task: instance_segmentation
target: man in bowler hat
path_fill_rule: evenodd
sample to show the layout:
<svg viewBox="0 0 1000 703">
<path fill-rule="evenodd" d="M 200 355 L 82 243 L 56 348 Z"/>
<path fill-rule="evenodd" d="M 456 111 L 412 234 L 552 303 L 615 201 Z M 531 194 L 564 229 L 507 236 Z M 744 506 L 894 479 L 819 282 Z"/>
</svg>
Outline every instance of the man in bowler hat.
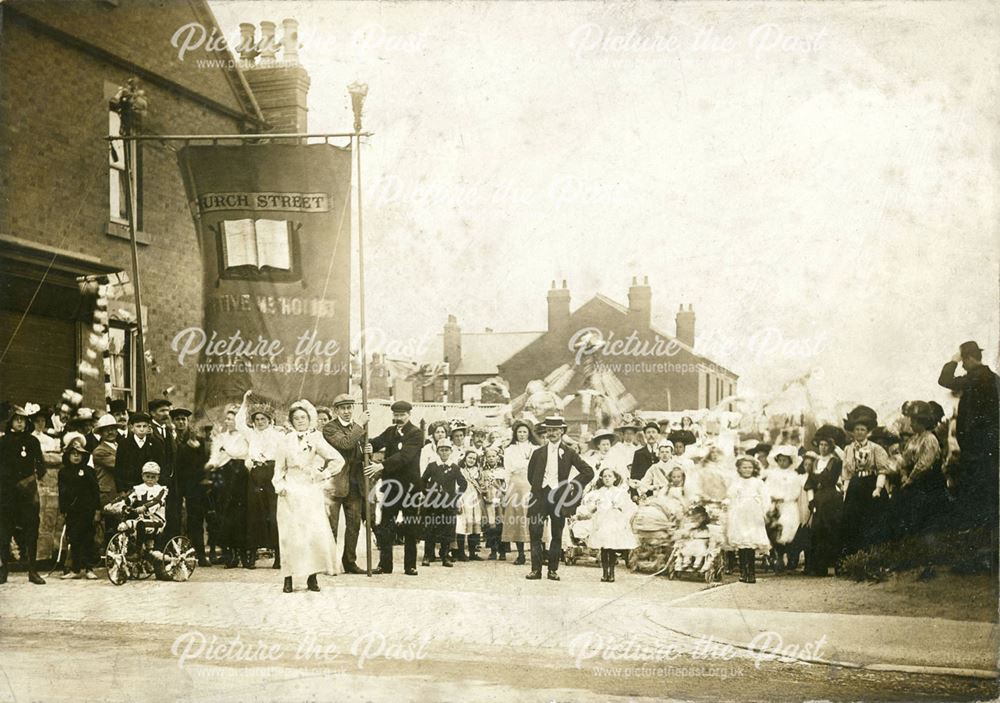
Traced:
<svg viewBox="0 0 1000 703">
<path fill-rule="evenodd" d="M 372 439 L 365 449 L 367 453 L 379 452 L 384 455 L 381 461 L 375 460 L 364 471 L 371 480 L 383 479 L 381 520 L 378 526 L 379 566 L 374 573 L 393 573 L 393 552 L 397 531 L 396 518 L 401 515 L 403 524 L 401 530 L 404 541 L 404 567 L 406 575 L 417 576 L 417 536 L 419 532 L 419 498 L 415 496 L 421 489 L 420 483 L 419 460 L 423 442 L 423 432 L 410 421 L 411 404 L 405 401 L 397 401 L 391 407 L 394 423 L 380 435 Z"/>
</svg>

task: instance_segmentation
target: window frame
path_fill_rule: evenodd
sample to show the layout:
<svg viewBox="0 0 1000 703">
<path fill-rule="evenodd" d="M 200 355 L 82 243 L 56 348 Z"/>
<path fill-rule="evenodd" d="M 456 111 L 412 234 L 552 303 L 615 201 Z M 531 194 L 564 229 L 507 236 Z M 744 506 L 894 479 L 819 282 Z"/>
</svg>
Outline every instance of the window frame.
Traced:
<svg viewBox="0 0 1000 703">
<path fill-rule="evenodd" d="M 125 180 L 127 185 L 125 158 L 125 142 L 121 140 L 113 140 L 109 143 L 108 164 L 109 179 L 108 186 L 108 215 L 110 224 L 128 228 L 129 223 L 128 218 L 119 213 L 127 209 L 127 204 L 122 200 L 125 196 L 120 187 L 121 181 Z M 134 168 L 136 180 L 136 196 L 134 206 L 134 214 L 136 221 L 136 232 L 141 231 L 143 223 L 143 189 L 142 146 L 140 142 L 136 142 Z M 120 115 L 108 105 L 108 136 L 121 136 L 120 123 Z M 117 177 L 119 184 L 117 214 L 115 210 L 114 195 L 111 184 L 111 177 Z M 119 155 L 118 159 L 113 158 L 116 151 Z"/>
<path fill-rule="evenodd" d="M 122 330 L 125 338 L 123 352 L 125 360 L 124 368 L 125 378 L 127 385 L 123 386 L 114 385 L 115 378 L 111 377 L 111 399 L 122 398 L 132 407 L 136 392 L 137 365 L 135 340 L 137 331 L 135 324 L 112 318 L 109 322 L 109 330 L 108 335 L 110 343 L 111 329 Z"/>
</svg>

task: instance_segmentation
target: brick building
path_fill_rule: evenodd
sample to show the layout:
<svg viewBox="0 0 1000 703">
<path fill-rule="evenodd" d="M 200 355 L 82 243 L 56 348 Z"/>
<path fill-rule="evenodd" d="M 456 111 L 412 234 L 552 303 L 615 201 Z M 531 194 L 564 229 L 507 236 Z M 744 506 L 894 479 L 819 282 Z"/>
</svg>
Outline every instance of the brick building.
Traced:
<svg viewBox="0 0 1000 703">
<path fill-rule="evenodd" d="M 692 306 L 681 305 L 675 317 L 676 335 L 668 335 L 652 324 L 652 290 L 645 278 L 641 284 L 633 278 L 626 307 L 599 293 L 571 312 L 570 292 L 564 280 L 559 288 L 554 281 L 547 295 L 548 313 L 547 330 L 497 366 L 500 374 L 509 384 L 512 397 L 522 393 L 529 381 L 542 378 L 563 364 L 568 364 L 577 373 L 563 394 L 575 392 L 583 379 L 581 362 L 588 359 L 612 373 L 636 401 L 638 408 L 647 411 L 672 411 L 711 408 L 736 389 L 738 375 L 695 351 L 695 314 Z M 591 344 L 599 339 L 604 345 L 589 354 L 577 355 L 578 345 L 588 340 Z M 579 413 L 578 402 L 566 409 L 569 420 Z"/>
<path fill-rule="evenodd" d="M 143 132 L 154 134 L 219 134 L 306 130 L 308 75 L 295 61 L 294 47 L 279 65 L 265 65 L 273 50 L 244 72 L 227 52 L 205 51 L 204 44 L 181 57 L 173 38 L 180 28 L 192 24 L 223 35 L 207 3 L 97 0 L 69 3 L 11 0 L 0 6 L 0 72 L 0 171 L 2 175 L 0 217 L 0 399 L 56 405 L 64 388 L 72 387 L 89 332 L 90 313 L 77 286 L 77 277 L 123 271 L 131 277 L 131 257 L 124 203 L 122 166 L 104 138 L 119 126 L 108 102 L 129 77 L 138 76 L 150 102 Z M 179 142 L 141 142 L 138 158 L 138 257 L 146 328 L 145 345 L 156 364 L 147 367 L 148 397 L 162 395 L 168 387 L 176 404 L 193 402 L 196 372 L 191 363 L 181 367 L 169 345 L 179 330 L 202 325 L 201 257 L 175 154 Z M 110 305 L 114 396 L 132 399 L 136 391 L 135 312 L 127 285 Z M 83 405 L 104 408 L 104 379 L 87 380 Z M 285 36 L 295 36 L 295 22 L 285 21 Z M 274 35 L 274 24 L 262 22 L 262 33 Z M 240 28 L 253 38 L 252 24 Z"/>
</svg>

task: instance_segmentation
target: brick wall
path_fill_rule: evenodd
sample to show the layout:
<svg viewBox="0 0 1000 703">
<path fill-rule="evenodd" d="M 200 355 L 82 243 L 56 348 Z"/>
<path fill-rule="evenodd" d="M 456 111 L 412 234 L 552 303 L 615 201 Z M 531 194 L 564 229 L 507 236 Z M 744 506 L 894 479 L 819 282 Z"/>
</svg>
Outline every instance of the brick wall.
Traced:
<svg viewBox="0 0 1000 703">
<path fill-rule="evenodd" d="M 108 150 L 104 138 L 108 128 L 107 84 L 122 85 L 130 75 L 124 70 L 5 16 L 0 54 L 4 77 L 0 85 L 0 193 L 0 232 L 39 243 L 98 256 L 105 263 L 131 272 L 129 241 L 106 234 L 108 218 Z M 139 262 L 144 306 L 148 311 L 146 344 L 160 368 L 158 375 L 148 369 L 149 396 L 159 395 L 167 386 L 175 386 L 174 402 L 188 404 L 194 399 L 195 369 L 180 367 L 169 348 L 173 336 L 184 327 L 200 326 L 202 320 L 201 259 L 174 152 L 176 143 L 143 145 L 143 229 L 150 244 L 139 244 Z M 239 131 L 235 120 L 158 86 L 143 83 L 150 101 L 146 131 L 161 133 L 226 133 Z M 104 390 L 96 383 L 87 396 L 101 398 Z M 219 81 L 225 80 L 219 69 L 199 69 L 192 65 L 190 71 L 215 70 Z"/>
</svg>

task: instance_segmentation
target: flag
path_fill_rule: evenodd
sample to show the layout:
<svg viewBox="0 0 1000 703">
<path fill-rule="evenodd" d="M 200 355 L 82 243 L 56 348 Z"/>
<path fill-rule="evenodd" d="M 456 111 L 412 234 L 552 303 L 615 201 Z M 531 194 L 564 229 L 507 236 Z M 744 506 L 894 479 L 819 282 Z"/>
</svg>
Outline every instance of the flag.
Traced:
<svg viewBox="0 0 1000 703">
<path fill-rule="evenodd" d="M 201 408 L 215 408 L 240 399 L 247 388 L 281 406 L 303 397 L 319 404 L 329 404 L 337 394 L 348 391 L 350 371 L 350 215 L 351 151 L 326 144 L 245 144 L 237 145 L 185 146 L 177 154 L 200 243 L 204 298 L 203 326 L 173 332 L 170 347 L 182 366 L 197 364 L 196 405 Z"/>
</svg>

